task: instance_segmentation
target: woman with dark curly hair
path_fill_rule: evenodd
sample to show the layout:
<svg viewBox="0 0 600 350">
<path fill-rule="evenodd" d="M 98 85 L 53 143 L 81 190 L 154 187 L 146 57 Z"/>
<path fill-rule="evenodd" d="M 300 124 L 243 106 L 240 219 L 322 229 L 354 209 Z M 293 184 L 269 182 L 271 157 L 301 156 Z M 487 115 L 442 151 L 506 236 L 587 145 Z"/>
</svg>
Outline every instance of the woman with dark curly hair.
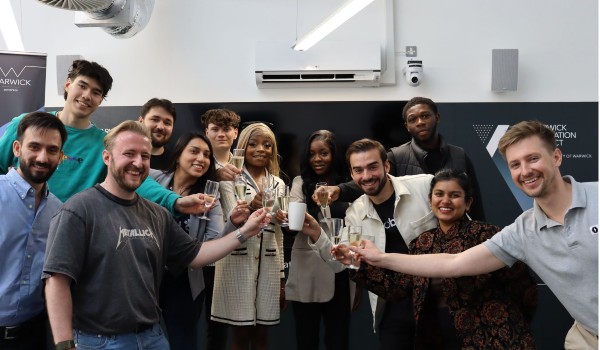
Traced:
<svg viewBox="0 0 600 350">
<path fill-rule="evenodd" d="M 414 313 L 417 324 L 416 339 L 416 349 L 534 349 L 535 345 L 529 326 L 537 301 L 537 286 L 523 263 L 518 263 L 494 272 L 477 276 L 454 278 L 429 278 L 407 275 L 363 263 L 361 269 L 353 276 L 354 281 L 387 300 L 393 300 L 411 297 L 409 291 L 411 286 Z M 500 227 L 482 222 L 471 221 L 467 213 L 473 200 L 472 190 L 466 173 L 454 170 L 442 169 L 436 173 L 432 181 L 429 196 L 431 208 L 438 221 L 437 228 L 424 232 L 409 244 L 409 254 L 458 253 L 484 242 L 500 231 Z"/>
</svg>

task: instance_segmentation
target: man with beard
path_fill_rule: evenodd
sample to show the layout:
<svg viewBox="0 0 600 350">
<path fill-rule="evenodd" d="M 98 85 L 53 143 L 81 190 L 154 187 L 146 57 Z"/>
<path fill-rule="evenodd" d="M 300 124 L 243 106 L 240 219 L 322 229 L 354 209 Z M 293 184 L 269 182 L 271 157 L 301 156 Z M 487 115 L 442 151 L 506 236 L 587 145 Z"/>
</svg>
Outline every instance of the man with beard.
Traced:
<svg viewBox="0 0 600 350">
<path fill-rule="evenodd" d="M 379 248 L 391 253 L 408 253 L 408 244 L 421 233 L 437 226 L 437 221 L 432 213 L 427 200 L 432 175 L 420 175 L 396 177 L 389 175 L 390 166 L 385 149 L 381 143 L 368 139 L 362 139 L 351 144 L 347 149 L 346 156 L 353 182 L 365 193 L 351 204 L 346 213 L 345 226 L 361 226 L 363 231 L 375 236 L 374 240 Z M 412 309 L 412 297 L 398 302 L 387 302 L 370 292 L 369 297 L 374 319 L 375 329 L 379 336 L 381 350 L 394 349 L 410 349 L 414 348 L 415 322 Z M 324 259 L 328 258 L 331 244 L 325 234 L 311 238 Z"/>
<path fill-rule="evenodd" d="M 135 192 L 148 175 L 151 150 L 150 133 L 144 125 L 136 121 L 126 121 L 112 129 L 104 139 L 103 162 L 109 167 L 105 181 L 70 198 L 52 219 L 44 267 L 45 291 L 50 322 L 57 349 L 104 346 L 111 349 L 169 349 L 159 324 L 158 292 L 165 266 L 173 273 L 184 271 L 186 266 L 198 268 L 223 257 L 260 231 L 260 224 L 270 220 L 270 216 L 262 209 L 250 215 L 243 226 L 221 238 L 206 242 L 196 242 L 185 232 L 165 209 L 140 197 Z"/>
<path fill-rule="evenodd" d="M 63 155 L 62 146 L 66 140 L 67 133 L 63 124 L 53 115 L 41 112 L 32 112 L 20 120 L 17 130 L 17 139 L 13 143 L 13 153 L 19 160 L 19 166 L 10 170 L 6 175 L 0 175 L 0 201 L 2 208 L 0 215 L 0 268 L 2 274 L 0 281 L 0 348 L 5 350 L 30 349 L 44 349 L 46 338 L 46 316 L 42 291 L 41 274 L 49 227 L 51 218 L 62 204 L 59 199 L 49 192 L 47 181 L 56 169 Z"/>
<path fill-rule="evenodd" d="M 170 100 L 164 99 L 152 98 L 143 105 L 140 113 L 139 121 L 145 125 L 150 129 L 152 138 L 152 147 L 150 165 L 151 169 L 166 170 L 168 167 L 170 153 L 166 150 L 165 146 L 171 138 L 176 117 L 176 110 L 173 104 Z"/>
<path fill-rule="evenodd" d="M 418 255 L 386 254 L 366 240 L 363 248 L 350 248 L 360 254 L 363 260 L 370 264 L 399 272 L 426 277 L 440 277 L 449 278 L 484 274 L 512 265 L 517 261 L 523 261 L 544 281 L 575 320 L 566 337 L 564 349 L 598 349 L 598 182 L 578 183 L 572 176 L 561 176 L 562 152 L 557 147 L 554 132 L 539 121 L 525 121 L 512 126 L 500 139 L 498 149 L 507 162 L 513 182 L 528 196 L 534 198 L 534 207 L 526 211 L 511 224 L 485 242 L 458 254 L 436 254 Z"/>
<path fill-rule="evenodd" d="M 441 134 L 439 134 L 437 128 L 440 121 L 440 114 L 434 100 L 422 97 L 414 97 L 405 104 L 402 113 L 404 124 L 411 136 L 412 140 L 400 146 L 391 148 L 387 154 L 390 165 L 390 174 L 396 176 L 423 174 L 434 174 L 439 170 L 445 168 L 460 170 L 466 172 L 471 181 L 474 191 L 474 199 L 470 212 L 472 218 L 483 221 L 485 220 L 482 200 L 473 164 L 466 154 L 463 148 L 446 143 Z M 354 199 L 362 193 L 353 183 L 340 184 L 340 197 L 345 200 Z M 338 195 L 334 194 L 334 198 Z"/>
</svg>

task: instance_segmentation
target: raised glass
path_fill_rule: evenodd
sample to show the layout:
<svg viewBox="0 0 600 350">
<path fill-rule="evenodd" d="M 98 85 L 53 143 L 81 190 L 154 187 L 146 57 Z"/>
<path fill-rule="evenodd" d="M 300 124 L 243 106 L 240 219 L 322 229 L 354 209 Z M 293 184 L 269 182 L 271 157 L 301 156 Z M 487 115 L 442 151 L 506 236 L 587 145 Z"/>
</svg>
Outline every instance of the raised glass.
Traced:
<svg viewBox="0 0 600 350">
<path fill-rule="evenodd" d="M 209 220 L 210 220 L 207 215 L 207 213 L 209 209 L 213 204 L 213 203 L 217 198 L 219 186 L 219 184 L 220 183 L 209 180 L 207 180 L 204 191 L 204 197 L 206 210 L 203 214 L 203 215 L 199 217 L 200 219 Z"/>
<path fill-rule="evenodd" d="M 290 196 L 290 191 L 289 186 L 285 186 L 284 188 L 278 189 L 277 194 L 277 201 L 279 208 L 282 212 L 286 214 L 288 213 Z M 283 227 L 288 227 L 289 225 L 287 219 L 281 223 L 280 226 Z"/>
</svg>

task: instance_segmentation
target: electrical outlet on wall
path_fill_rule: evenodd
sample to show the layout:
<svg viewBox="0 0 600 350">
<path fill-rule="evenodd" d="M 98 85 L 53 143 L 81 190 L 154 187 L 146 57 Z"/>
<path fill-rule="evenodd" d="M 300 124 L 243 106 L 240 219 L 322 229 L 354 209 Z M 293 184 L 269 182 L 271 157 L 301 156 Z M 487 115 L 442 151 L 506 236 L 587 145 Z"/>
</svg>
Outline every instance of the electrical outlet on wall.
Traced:
<svg viewBox="0 0 600 350">
<path fill-rule="evenodd" d="M 415 46 L 406 46 L 406 57 L 417 57 L 417 47 Z"/>
</svg>

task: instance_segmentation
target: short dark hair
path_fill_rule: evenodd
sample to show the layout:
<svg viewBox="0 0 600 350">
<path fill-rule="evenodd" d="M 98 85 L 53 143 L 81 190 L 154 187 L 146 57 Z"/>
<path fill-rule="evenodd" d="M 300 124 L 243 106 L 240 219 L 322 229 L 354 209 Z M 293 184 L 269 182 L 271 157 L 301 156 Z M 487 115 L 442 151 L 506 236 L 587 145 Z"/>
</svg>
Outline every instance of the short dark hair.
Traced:
<svg viewBox="0 0 600 350">
<path fill-rule="evenodd" d="M 403 108 L 402 114 L 403 122 L 406 123 L 407 113 L 408 109 L 416 105 L 423 104 L 427 105 L 434 115 L 438 115 L 438 110 L 437 106 L 435 102 L 428 98 L 422 97 L 414 97 L 407 102 Z"/>
<path fill-rule="evenodd" d="M 384 146 L 378 141 L 366 138 L 353 142 L 347 149 L 346 154 L 346 159 L 347 165 L 351 168 L 350 160 L 350 156 L 355 153 L 359 153 L 366 152 L 372 149 L 377 149 L 383 164 L 388 160 L 386 151 Z"/>
<path fill-rule="evenodd" d="M 67 132 L 65 127 L 61 120 L 56 116 L 49 113 L 36 111 L 37 112 L 32 112 L 23 117 L 20 121 L 17 128 L 17 139 L 22 143 L 25 131 L 30 127 L 36 129 L 40 129 L 57 130 L 59 133 L 62 141 L 61 150 L 67 139 Z"/>
<path fill-rule="evenodd" d="M 201 117 L 201 121 L 206 129 L 210 123 L 212 123 L 219 127 L 228 127 L 228 126 L 238 129 L 241 119 L 241 118 L 236 112 L 226 109 L 210 109 L 205 112 Z"/>
<path fill-rule="evenodd" d="M 508 147 L 526 138 L 533 136 L 538 136 L 542 142 L 548 149 L 552 153 L 557 147 L 555 136 L 554 132 L 549 128 L 539 121 L 535 120 L 530 120 L 528 121 L 523 121 L 516 124 L 509 128 L 507 132 L 501 137 L 498 144 L 498 148 L 503 158 L 506 158 L 506 151 Z"/>
<path fill-rule="evenodd" d="M 69 70 L 67 78 L 73 81 L 80 75 L 89 77 L 95 79 L 99 84 L 102 90 L 103 99 L 105 98 L 112 87 L 113 79 L 109 73 L 104 67 L 99 64 L 95 62 L 91 62 L 86 60 L 74 60 Z M 67 93 L 68 92 L 64 91 L 64 99 L 67 100 Z"/>
<path fill-rule="evenodd" d="M 177 120 L 176 119 L 176 110 L 173 104 L 170 100 L 166 99 L 152 98 L 143 105 L 141 109 L 140 115 L 143 120 L 145 116 L 153 107 L 161 107 L 167 111 L 173 117 L 173 121 Z"/>
<path fill-rule="evenodd" d="M 474 194 L 472 185 L 468 176 L 464 171 L 460 170 L 444 168 L 436 172 L 434 176 L 431 181 L 430 185 L 429 198 L 431 199 L 433 189 L 436 183 L 442 181 L 455 180 L 463 190 L 465 194 L 465 201 L 472 199 Z"/>
</svg>

